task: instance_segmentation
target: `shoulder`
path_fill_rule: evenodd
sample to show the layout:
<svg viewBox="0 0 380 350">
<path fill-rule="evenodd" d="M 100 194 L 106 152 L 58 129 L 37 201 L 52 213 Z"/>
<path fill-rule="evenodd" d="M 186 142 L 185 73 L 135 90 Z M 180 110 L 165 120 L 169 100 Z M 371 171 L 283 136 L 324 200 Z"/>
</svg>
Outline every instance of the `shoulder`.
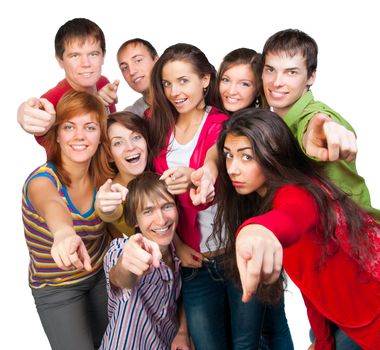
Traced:
<svg viewBox="0 0 380 350">
<path fill-rule="evenodd" d="M 222 123 L 230 117 L 225 113 L 217 108 L 213 106 L 209 106 L 210 110 L 208 114 L 208 121 L 211 123 Z"/>
<path fill-rule="evenodd" d="M 295 205 L 307 206 L 309 205 L 314 207 L 315 201 L 311 193 L 303 187 L 296 185 L 287 185 L 278 189 L 275 193 L 273 203 L 273 207 L 275 208 L 280 206 L 292 208 Z"/>
<path fill-rule="evenodd" d="M 40 97 L 45 98 L 48 100 L 56 107 L 56 106 L 63 95 L 67 92 L 72 90 L 72 88 L 69 84 L 66 79 L 62 79 L 56 86 L 49 90 Z"/>
<path fill-rule="evenodd" d="M 51 181 L 58 188 L 61 184 L 55 171 L 53 166 L 49 163 L 45 163 L 44 165 L 40 166 L 33 171 L 28 177 L 25 183 L 25 186 L 28 186 L 32 180 L 39 178 L 45 178 Z"/>
<path fill-rule="evenodd" d="M 101 89 L 103 87 L 109 83 L 110 83 L 108 79 L 108 78 L 104 77 L 106 76 L 101 76 L 96 84 L 97 90 Z"/>
</svg>

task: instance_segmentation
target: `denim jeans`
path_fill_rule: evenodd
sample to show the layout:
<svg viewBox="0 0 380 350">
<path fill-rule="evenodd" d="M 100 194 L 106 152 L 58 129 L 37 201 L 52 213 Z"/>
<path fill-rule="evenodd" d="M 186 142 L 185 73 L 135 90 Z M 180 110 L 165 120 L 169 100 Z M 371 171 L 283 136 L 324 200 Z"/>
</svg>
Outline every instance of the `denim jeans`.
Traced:
<svg viewBox="0 0 380 350">
<path fill-rule="evenodd" d="M 336 350 L 361 350 L 361 347 L 356 344 L 350 337 L 334 324 L 332 323 L 331 327 L 332 331 L 334 334 Z M 315 337 L 313 332 L 310 328 L 310 333 L 309 335 L 311 342 L 315 343 Z"/>
<path fill-rule="evenodd" d="M 241 302 L 242 291 L 232 282 L 225 278 L 222 268 L 220 264 L 224 257 L 220 256 L 203 263 L 202 268 L 197 269 L 182 267 L 182 278 L 183 282 L 182 293 L 190 333 L 197 350 L 224 350 L 229 349 L 240 350 L 258 349 L 265 306 L 253 299 L 248 303 Z"/>
<path fill-rule="evenodd" d="M 275 305 L 271 305 L 267 306 L 265 313 L 263 325 L 262 337 L 260 345 L 260 350 L 293 350 L 294 347 L 292 339 L 285 312 L 284 297 L 283 295 L 279 303 Z"/>
</svg>

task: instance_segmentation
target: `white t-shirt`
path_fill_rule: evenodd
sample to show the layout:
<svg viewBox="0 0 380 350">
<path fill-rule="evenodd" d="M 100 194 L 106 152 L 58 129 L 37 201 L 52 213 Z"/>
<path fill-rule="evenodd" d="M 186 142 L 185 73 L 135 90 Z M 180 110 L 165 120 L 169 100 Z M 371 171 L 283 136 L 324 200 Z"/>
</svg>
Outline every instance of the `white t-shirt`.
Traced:
<svg viewBox="0 0 380 350">
<path fill-rule="evenodd" d="M 167 163 L 169 168 L 180 167 L 189 167 L 190 160 L 198 141 L 200 133 L 210 111 L 211 107 L 206 107 L 205 113 L 196 133 L 192 139 L 188 143 L 183 145 L 177 142 L 172 131 L 168 148 L 167 157 Z M 215 204 L 206 209 L 197 213 L 197 217 L 201 234 L 200 247 L 200 252 L 203 253 L 218 250 L 218 243 L 213 239 L 208 240 L 213 230 L 213 223 L 217 208 Z"/>
</svg>

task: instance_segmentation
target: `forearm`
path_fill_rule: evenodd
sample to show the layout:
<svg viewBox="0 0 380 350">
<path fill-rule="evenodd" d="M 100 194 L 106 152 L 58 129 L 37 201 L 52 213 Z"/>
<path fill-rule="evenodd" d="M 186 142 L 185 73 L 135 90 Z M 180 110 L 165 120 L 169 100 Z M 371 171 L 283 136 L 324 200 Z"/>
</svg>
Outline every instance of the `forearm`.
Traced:
<svg viewBox="0 0 380 350">
<path fill-rule="evenodd" d="M 115 266 L 111 268 L 109 275 L 110 282 L 111 284 L 114 288 L 127 289 L 131 289 L 135 287 L 140 277 L 134 274 L 130 271 L 122 267 L 119 257 L 118 261 Z"/>
<path fill-rule="evenodd" d="M 104 212 L 97 206 L 95 207 L 96 211 L 101 219 L 102 221 L 110 223 L 119 220 L 120 218 L 123 214 L 123 204 L 120 204 L 114 211 L 108 212 Z"/>
</svg>

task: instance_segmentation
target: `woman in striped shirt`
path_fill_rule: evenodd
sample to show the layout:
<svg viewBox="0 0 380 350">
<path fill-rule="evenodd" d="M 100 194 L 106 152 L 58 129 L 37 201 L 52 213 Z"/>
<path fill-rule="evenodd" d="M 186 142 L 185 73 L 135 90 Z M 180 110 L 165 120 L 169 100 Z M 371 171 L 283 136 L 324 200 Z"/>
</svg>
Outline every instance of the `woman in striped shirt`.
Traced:
<svg viewBox="0 0 380 350">
<path fill-rule="evenodd" d="M 110 239 L 102 222 L 94 210 L 94 205 L 96 190 L 107 178 L 114 176 L 107 162 L 106 133 L 106 109 L 98 98 L 85 92 L 70 92 L 58 102 L 56 122 L 46 136 L 46 144 L 49 149 L 47 163 L 39 167 L 30 174 L 24 185 L 22 207 L 25 236 L 30 255 L 29 282 L 39 315 L 46 334 L 53 349 L 93 349 L 99 346 L 107 324 L 107 299 L 103 266 L 103 257 L 108 247 Z"/>
</svg>

